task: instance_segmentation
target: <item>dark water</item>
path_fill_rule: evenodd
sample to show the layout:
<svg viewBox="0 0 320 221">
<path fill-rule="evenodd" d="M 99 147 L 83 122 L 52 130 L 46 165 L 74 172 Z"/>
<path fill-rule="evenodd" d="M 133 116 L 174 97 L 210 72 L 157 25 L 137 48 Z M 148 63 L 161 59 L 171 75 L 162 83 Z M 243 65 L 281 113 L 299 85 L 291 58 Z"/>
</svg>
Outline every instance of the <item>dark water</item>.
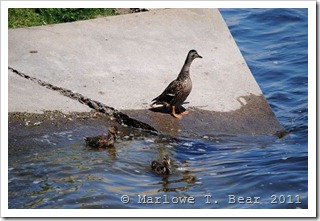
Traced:
<svg viewBox="0 0 320 221">
<path fill-rule="evenodd" d="M 308 157 L 307 72 L 308 57 L 307 46 L 307 9 L 222 9 L 221 12 L 259 85 L 281 123 L 291 133 L 282 139 L 268 136 L 255 137 L 245 136 L 230 136 L 171 139 L 167 137 L 147 135 L 126 135 L 116 144 L 116 148 L 105 151 L 93 151 L 85 148 L 82 139 L 84 131 L 95 132 L 96 128 L 84 125 L 72 130 L 20 138 L 25 140 L 32 139 L 36 145 L 23 153 L 13 152 L 10 147 L 21 144 L 16 140 L 9 140 L 9 208 L 249 208 L 308 208 Z M 173 160 L 173 174 L 167 177 L 154 175 L 149 168 L 151 160 L 160 158 L 165 154 L 169 154 Z M 248 203 L 233 203 L 233 197 L 245 197 Z M 161 204 L 144 204 L 143 195 L 150 196 L 145 200 L 156 202 L 155 196 Z M 121 203 L 123 194 L 131 198 L 129 203 Z M 190 200 L 184 203 L 177 198 Z"/>
</svg>

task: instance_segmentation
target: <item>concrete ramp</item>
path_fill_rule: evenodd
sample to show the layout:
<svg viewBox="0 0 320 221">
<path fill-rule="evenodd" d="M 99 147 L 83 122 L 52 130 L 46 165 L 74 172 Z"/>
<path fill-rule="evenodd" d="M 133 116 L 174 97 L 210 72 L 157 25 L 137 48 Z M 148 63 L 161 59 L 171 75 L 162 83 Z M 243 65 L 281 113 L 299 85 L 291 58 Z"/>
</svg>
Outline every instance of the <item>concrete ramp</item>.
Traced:
<svg viewBox="0 0 320 221">
<path fill-rule="evenodd" d="M 114 108 L 133 118 L 148 124 L 161 132 L 176 136 L 186 133 L 200 135 L 222 133 L 259 134 L 275 134 L 284 130 L 276 118 L 245 62 L 221 15 L 217 9 L 164 9 L 135 14 L 121 15 L 71 23 L 9 30 L 9 67 L 51 84 L 73 91 Z M 89 109 L 74 104 L 74 100 L 69 104 L 62 95 L 49 95 L 56 92 L 41 92 L 45 90 L 33 81 L 17 79 L 14 72 L 9 71 L 9 111 L 32 112 L 38 113 L 44 110 L 60 110 L 64 112 L 81 112 Z M 152 99 L 159 95 L 170 82 L 176 78 L 190 49 L 196 49 L 203 59 L 196 59 L 191 66 L 191 76 L 193 83 L 193 89 L 184 106 L 191 113 L 179 120 L 172 117 L 167 113 L 152 112 L 148 109 Z M 59 103 L 64 108 L 56 108 Z M 30 99 L 34 102 L 30 105 Z"/>
</svg>

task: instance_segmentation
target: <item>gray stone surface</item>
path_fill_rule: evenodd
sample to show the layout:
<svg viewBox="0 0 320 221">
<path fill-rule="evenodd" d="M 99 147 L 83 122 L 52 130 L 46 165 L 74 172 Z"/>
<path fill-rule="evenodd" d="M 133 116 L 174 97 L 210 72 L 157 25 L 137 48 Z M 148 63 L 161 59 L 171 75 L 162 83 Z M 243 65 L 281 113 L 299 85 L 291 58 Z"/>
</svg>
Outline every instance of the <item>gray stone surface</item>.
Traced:
<svg viewBox="0 0 320 221">
<path fill-rule="evenodd" d="M 160 94 L 163 90 L 178 74 L 190 49 L 196 49 L 203 59 L 196 59 L 191 66 L 191 76 L 193 83 L 193 89 L 187 100 L 186 108 L 193 107 L 206 111 L 225 114 L 237 111 L 244 107 L 249 102 L 248 97 L 263 97 L 262 93 L 232 37 L 222 17 L 217 9 L 166 9 L 154 11 L 116 16 L 63 24 L 9 30 L 9 66 L 22 72 L 60 87 L 66 88 L 125 112 L 129 110 L 143 110 L 143 115 L 136 118 L 144 118 L 145 113 L 159 115 L 148 110 L 152 99 Z M 26 89 L 17 77 L 10 76 L 9 81 L 9 112 L 18 111 L 32 112 L 42 110 L 61 110 L 65 112 L 80 111 L 89 111 L 86 107 L 67 100 L 55 92 L 46 91 L 32 82 L 26 83 Z M 263 119 L 261 127 L 269 128 L 261 133 L 271 133 L 283 129 L 275 117 L 264 97 L 258 105 L 262 112 L 268 113 L 268 118 Z M 233 115 L 233 122 L 238 121 L 239 125 L 234 124 L 231 128 L 235 127 L 240 128 L 248 119 L 237 121 L 237 116 Z M 269 124 L 267 119 L 272 119 L 275 123 Z M 170 115 L 165 114 L 166 118 L 172 120 Z M 50 102 L 44 102 L 49 96 Z M 21 89 L 25 95 L 21 97 Z"/>
<path fill-rule="evenodd" d="M 31 81 L 14 74 L 10 69 L 8 78 L 9 82 L 8 92 L 8 104 L 9 112 L 21 112 L 38 113 L 42 113 L 47 110 L 55 110 L 67 113 L 76 110 L 79 112 L 88 112 L 92 110 L 87 106 L 83 105 L 78 102 L 66 97 L 62 96 L 58 93 L 50 90 Z"/>
</svg>

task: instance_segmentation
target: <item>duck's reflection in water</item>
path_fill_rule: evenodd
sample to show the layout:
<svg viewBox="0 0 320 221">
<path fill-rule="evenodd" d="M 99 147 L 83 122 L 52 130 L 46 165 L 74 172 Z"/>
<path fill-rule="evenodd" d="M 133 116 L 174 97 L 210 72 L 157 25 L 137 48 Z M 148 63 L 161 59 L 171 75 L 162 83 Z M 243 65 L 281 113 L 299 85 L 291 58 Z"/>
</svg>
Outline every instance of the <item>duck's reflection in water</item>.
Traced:
<svg viewBox="0 0 320 221">
<path fill-rule="evenodd" d="M 170 175 L 164 175 L 161 184 L 162 184 L 162 188 L 157 191 L 160 192 L 176 192 L 188 190 L 191 187 L 196 184 L 196 176 L 192 173 L 189 171 L 183 171 L 182 174 L 182 178 L 178 179 L 170 180 L 169 181 Z M 171 187 L 176 184 L 180 184 L 183 186 L 179 186 Z"/>
<path fill-rule="evenodd" d="M 106 149 L 106 151 L 108 155 L 111 159 L 114 159 L 118 157 L 118 155 L 115 147 L 110 147 Z"/>
</svg>

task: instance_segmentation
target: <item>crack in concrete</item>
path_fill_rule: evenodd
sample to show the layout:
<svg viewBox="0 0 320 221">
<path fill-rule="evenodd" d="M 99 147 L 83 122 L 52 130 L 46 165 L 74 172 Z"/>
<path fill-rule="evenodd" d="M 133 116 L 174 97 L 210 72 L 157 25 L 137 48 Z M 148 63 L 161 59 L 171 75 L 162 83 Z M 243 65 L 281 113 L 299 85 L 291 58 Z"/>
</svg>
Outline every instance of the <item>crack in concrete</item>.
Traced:
<svg viewBox="0 0 320 221">
<path fill-rule="evenodd" d="M 78 93 L 71 91 L 71 90 L 56 86 L 44 81 L 34 77 L 32 77 L 13 68 L 9 66 L 8 69 L 10 70 L 21 77 L 32 81 L 51 90 L 56 91 L 65 96 L 74 100 L 76 100 L 81 103 L 84 104 L 97 111 L 114 117 L 116 121 L 120 124 L 121 124 L 136 128 L 141 129 L 147 130 L 151 132 L 158 132 L 155 128 L 145 123 L 132 118 L 128 116 L 128 115 L 121 112 L 112 107 L 106 105 L 102 103 L 91 99 Z"/>
</svg>

